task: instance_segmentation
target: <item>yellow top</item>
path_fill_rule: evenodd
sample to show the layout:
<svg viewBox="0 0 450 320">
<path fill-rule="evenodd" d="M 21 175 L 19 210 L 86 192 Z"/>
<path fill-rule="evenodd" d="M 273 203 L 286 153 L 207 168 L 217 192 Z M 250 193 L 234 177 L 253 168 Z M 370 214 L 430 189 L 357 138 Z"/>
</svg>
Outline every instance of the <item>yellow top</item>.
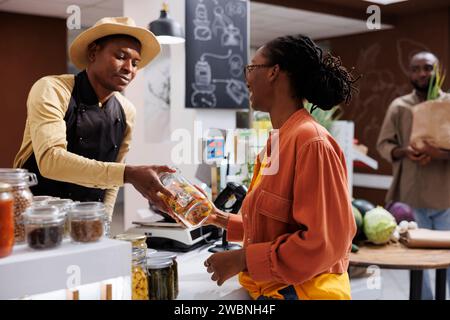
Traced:
<svg viewBox="0 0 450 320">
<path fill-rule="evenodd" d="M 69 103 L 74 85 L 74 75 L 60 75 L 56 76 L 48 76 L 40 79 L 33 85 L 27 100 L 27 118 L 21 147 L 14 160 L 14 168 L 21 168 L 32 154 L 34 153 L 41 174 L 47 178 L 60 181 L 72 183 L 92 188 L 107 189 L 104 200 L 110 219 L 112 214 L 119 187 L 123 185 L 123 178 L 125 166 L 124 159 L 128 151 L 131 140 L 131 134 L 135 116 L 135 107 L 123 96 L 116 91 L 115 95 L 123 107 L 126 117 L 127 126 L 123 140 L 118 153 L 117 162 L 103 162 L 86 158 L 67 151 L 66 124 L 64 119 Z"/>
</svg>

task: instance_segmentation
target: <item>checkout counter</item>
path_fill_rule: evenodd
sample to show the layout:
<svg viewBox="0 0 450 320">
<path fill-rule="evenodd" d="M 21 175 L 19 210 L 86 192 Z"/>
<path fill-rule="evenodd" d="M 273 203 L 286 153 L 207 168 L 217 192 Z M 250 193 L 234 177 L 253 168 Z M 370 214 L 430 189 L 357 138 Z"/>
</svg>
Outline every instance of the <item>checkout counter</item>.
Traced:
<svg viewBox="0 0 450 320">
<path fill-rule="evenodd" d="M 216 282 L 211 280 L 211 274 L 207 273 L 204 262 L 212 253 L 208 251 L 211 245 L 206 245 L 185 253 L 181 253 L 177 256 L 179 279 L 179 295 L 177 300 L 252 300 L 247 292 L 239 283 L 237 275 L 226 281 L 223 285 L 219 287 Z"/>
</svg>

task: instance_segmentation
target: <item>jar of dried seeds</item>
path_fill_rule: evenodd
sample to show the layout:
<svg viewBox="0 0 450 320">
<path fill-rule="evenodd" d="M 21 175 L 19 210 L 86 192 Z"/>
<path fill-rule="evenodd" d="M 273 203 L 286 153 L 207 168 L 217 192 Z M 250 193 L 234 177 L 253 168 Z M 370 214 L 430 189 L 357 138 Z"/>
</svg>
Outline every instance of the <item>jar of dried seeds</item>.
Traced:
<svg viewBox="0 0 450 320">
<path fill-rule="evenodd" d="M 15 243 L 21 243 L 25 242 L 25 232 L 22 214 L 32 205 L 33 199 L 33 195 L 30 189 L 31 186 L 37 185 L 37 178 L 35 174 L 29 172 L 25 169 L 18 169 L 2 168 L 0 171 L 0 182 L 9 183 L 12 187 L 12 192 L 14 199 L 14 225 Z"/>
</svg>

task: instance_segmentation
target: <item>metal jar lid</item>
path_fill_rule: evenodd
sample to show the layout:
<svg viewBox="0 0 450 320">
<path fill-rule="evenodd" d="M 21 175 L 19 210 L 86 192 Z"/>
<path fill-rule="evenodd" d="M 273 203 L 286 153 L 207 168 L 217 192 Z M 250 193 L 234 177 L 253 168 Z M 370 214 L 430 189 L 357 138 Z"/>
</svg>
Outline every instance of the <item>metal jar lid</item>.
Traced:
<svg viewBox="0 0 450 320">
<path fill-rule="evenodd" d="M 172 260 L 177 258 L 177 254 L 172 252 L 164 251 L 157 251 L 156 253 L 152 254 L 151 255 L 147 254 L 148 258 L 153 259 L 170 259 Z"/>
<path fill-rule="evenodd" d="M 139 242 L 147 239 L 146 235 L 138 234 L 126 233 L 122 233 L 124 234 L 119 234 L 114 237 L 115 239 L 120 240 L 132 242 Z"/>
<path fill-rule="evenodd" d="M 173 262 L 172 260 L 159 260 L 147 259 L 147 268 L 152 270 L 168 268 L 172 266 Z"/>
<path fill-rule="evenodd" d="M 115 236 L 114 239 L 123 241 L 127 241 L 132 243 L 133 250 L 135 250 L 135 248 L 147 248 L 147 243 L 146 245 L 147 235 L 128 233 L 124 233 Z M 145 259 L 146 252 L 143 253 Z"/>
</svg>

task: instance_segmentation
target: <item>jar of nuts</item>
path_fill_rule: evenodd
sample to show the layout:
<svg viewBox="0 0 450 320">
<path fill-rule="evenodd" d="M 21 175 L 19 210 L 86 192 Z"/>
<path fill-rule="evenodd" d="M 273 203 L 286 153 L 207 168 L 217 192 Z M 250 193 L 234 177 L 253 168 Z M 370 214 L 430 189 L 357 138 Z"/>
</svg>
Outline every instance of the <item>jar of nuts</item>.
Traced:
<svg viewBox="0 0 450 320">
<path fill-rule="evenodd" d="M 25 169 L 14 169 L 4 168 L 0 170 L 0 182 L 9 183 L 12 187 L 12 191 L 14 199 L 14 225 L 15 243 L 23 243 L 25 240 L 25 232 L 22 214 L 31 206 L 33 199 L 33 195 L 29 187 L 33 186 L 37 184 L 37 178 L 35 174 L 29 172 Z"/>
<path fill-rule="evenodd" d="M 70 236 L 73 242 L 78 243 L 88 243 L 97 241 L 101 239 L 104 233 L 105 205 L 100 202 L 82 202 L 80 203 L 76 203 L 69 208 L 68 212 L 68 216 L 70 223 Z"/>
<path fill-rule="evenodd" d="M 123 234 L 115 235 L 115 239 L 125 241 L 132 242 L 132 286 L 131 291 L 133 300 L 149 300 L 148 283 L 148 276 L 146 264 L 146 257 L 147 251 L 146 236 L 138 234 Z"/>
</svg>

